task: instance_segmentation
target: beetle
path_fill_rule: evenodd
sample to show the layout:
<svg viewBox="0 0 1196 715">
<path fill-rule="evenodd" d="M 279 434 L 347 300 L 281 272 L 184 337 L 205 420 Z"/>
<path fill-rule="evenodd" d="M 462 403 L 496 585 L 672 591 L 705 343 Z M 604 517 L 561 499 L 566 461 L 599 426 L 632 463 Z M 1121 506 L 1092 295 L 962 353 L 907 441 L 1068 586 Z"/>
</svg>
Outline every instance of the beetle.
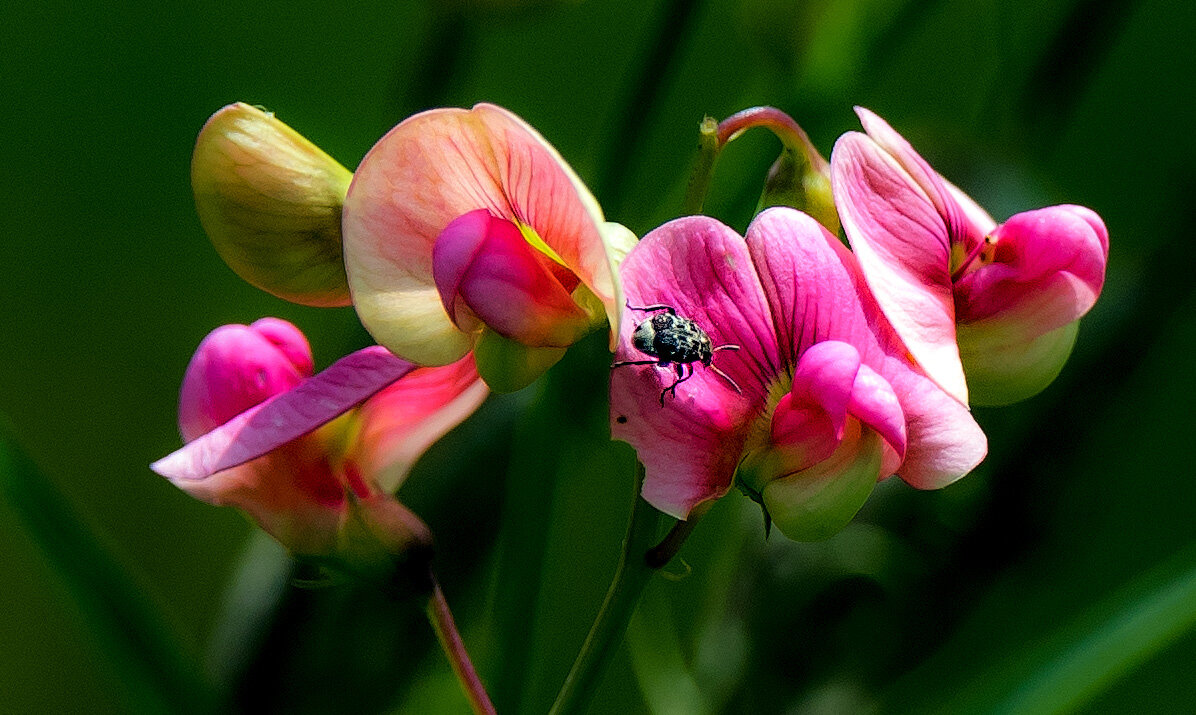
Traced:
<svg viewBox="0 0 1196 715">
<path fill-rule="evenodd" d="M 612 368 L 631 365 L 656 365 L 660 367 L 674 367 L 677 378 L 660 393 L 660 405 L 664 406 L 665 395 L 671 393 L 675 400 L 677 386 L 694 375 L 694 363 L 700 363 L 709 368 L 725 380 L 741 395 L 742 390 L 732 378 L 713 364 L 714 353 L 724 350 L 739 350 L 741 346 L 730 344 L 714 346 L 707 332 L 694 320 L 678 315 L 672 306 L 661 304 L 638 307 L 627 304 L 629 310 L 644 312 L 662 311 L 639 323 L 632 334 L 632 344 L 640 351 L 654 358 L 650 360 L 634 360 L 618 361 L 612 364 Z"/>
</svg>

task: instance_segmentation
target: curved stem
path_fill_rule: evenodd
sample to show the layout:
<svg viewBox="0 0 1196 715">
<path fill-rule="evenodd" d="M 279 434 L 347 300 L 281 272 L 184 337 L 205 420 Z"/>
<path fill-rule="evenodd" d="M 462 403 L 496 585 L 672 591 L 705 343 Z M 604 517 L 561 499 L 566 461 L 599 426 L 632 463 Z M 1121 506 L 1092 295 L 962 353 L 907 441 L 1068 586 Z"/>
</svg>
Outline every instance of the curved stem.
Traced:
<svg viewBox="0 0 1196 715">
<path fill-rule="evenodd" d="M 473 710 L 478 715 L 494 715 L 495 709 L 470 659 L 459 633 L 441 587 L 433 574 L 429 574 L 432 584 L 432 589 L 427 608 L 428 617 Z"/>
<path fill-rule="evenodd" d="M 786 147 L 797 149 L 810 145 L 810 140 L 804 130 L 788 114 L 774 107 L 765 106 L 751 108 L 735 113 L 718 124 L 718 135 L 719 145 L 723 146 L 733 140 L 742 132 L 754 127 L 761 127 L 769 129 L 779 138 Z"/>
<path fill-rule="evenodd" d="M 712 117 L 705 117 L 699 127 L 699 140 L 698 155 L 688 183 L 683 209 L 683 215 L 693 215 L 700 214 L 711 183 L 722 144 L 719 139 L 718 124 Z"/>
<path fill-rule="evenodd" d="M 689 519 L 676 522 L 662 541 L 647 551 L 644 558 L 645 564 L 651 569 L 659 569 L 668 564 L 697 525 L 698 519 L 694 514 Z"/>
<path fill-rule="evenodd" d="M 652 547 L 663 515 L 639 496 L 644 474 L 644 467 L 637 462 L 636 485 L 632 513 L 619 564 L 600 611 L 550 711 L 550 715 L 561 715 L 584 712 L 592 693 L 622 640 L 643 589 L 652 574 L 668 562 L 692 530 L 696 520 L 678 522 L 659 545 Z"/>
</svg>

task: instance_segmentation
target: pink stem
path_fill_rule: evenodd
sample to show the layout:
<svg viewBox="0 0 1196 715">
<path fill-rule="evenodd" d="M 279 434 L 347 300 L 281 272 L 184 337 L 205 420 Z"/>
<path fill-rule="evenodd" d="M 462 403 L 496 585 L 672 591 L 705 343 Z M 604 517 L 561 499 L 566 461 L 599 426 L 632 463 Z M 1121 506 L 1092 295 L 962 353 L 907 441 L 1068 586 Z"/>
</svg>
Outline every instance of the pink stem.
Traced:
<svg viewBox="0 0 1196 715">
<path fill-rule="evenodd" d="M 461 638 L 443 592 L 434 575 L 431 575 L 433 589 L 427 608 L 428 617 L 473 710 L 478 715 L 495 715 L 496 711 L 472 663 Z"/>
</svg>

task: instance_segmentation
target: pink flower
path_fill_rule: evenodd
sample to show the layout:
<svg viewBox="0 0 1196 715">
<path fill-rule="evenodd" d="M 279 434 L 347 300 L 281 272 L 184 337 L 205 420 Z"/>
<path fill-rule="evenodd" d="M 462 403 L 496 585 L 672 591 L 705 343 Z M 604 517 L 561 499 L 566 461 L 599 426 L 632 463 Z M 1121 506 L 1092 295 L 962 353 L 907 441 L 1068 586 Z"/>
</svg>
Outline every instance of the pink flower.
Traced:
<svg viewBox="0 0 1196 715">
<path fill-rule="evenodd" d="M 937 488 L 957 479 L 978 464 L 986 452 L 986 439 L 967 410 L 913 365 L 864 284 L 854 257 L 812 217 L 788 208 L 772 208 L 758 215 L 743 238 L 713 218 L 691 217 L 675 220 L 649 233 L 620 265 L 629 307 L 667 305 L 707 333 L 712 346 L 735 345 L 739 349 L 714 352 L 712 362 L 727 378 L 698 362 L 686 367 L 650 365 L 614 368 L 611 391 L 613 436 L 632 444 L 646 468 L 643 498 L 672 517 L 687 518 L 699 504 L 726 494 L 734 482 L 763 505 L 782 533 L 797 539 L 824 538 L 845 524 L 864 502 L 878 478 L 895 473 L 917 488 Z M 617 356 L 620 361 L 643 361 L 651 357 L 631 344 L 635 324 L 667 310 L 631 311 L 622 328 Z"/>
<path fill-rule="evenodd" d="M 915 359 L 943 388 L 964 403 L 1007 404 L 1038 393 L 1056 376 L 1071 351 L 1080 318 L 1092 307 L 1102 288 L 1108 251 L 1108 234 L 1100 217 L 1086 207 L 1063 205 L 1017 214 L 1000 226 L 963 193 L 936 173 L 897 132 L 870 111 L 856 108 L 866 133 L 850 132 L 839 138 L 832 155 L 832 184 L 843 227 L 877 301 Z"/>
<path fill-rule="evenodd" d="M 280 319 L 266 318 L 249 325 L 227 325 L 216 329 L 202 341 L 187 369 L 181 389 L 179 419 L 185 447 L 151 466 L 195 498 L 214 504 L 236 506 L 250 515 L 259 525 L 295 553 L 310 556 L 345 556 L 353 534 L 364 527 L 373 539 L 394 552 L 424 527 L 391 496 L 421 453 L 474 410 L 488 393 L 469 356 L 448 366 L 418 369 L 375 346 L 348 356 L 315 377 L 308 342 L 296 327 Z"/>
<path fill-rule="evenodd" d="M 363 323 L 379 343 L 401 357 L 423 365 L 450 364 L 477 346 L 480 368 L 489 383 L 506 381 L 505 371 L 525 369 L 532 380 L 582 336 L 609 321 L 617 326 L 621 301 L 611 253 L 635 240 L 623 227 L 605 223 L 599 205 L 557 152 L 533 129 L 509 111 L 481 103 L 472 109 L 435 109 L 405 119 L 375 145 L 359 165 L 347 196 L 343 220 L 346 268 L 354 303 Z"/>
</svg>

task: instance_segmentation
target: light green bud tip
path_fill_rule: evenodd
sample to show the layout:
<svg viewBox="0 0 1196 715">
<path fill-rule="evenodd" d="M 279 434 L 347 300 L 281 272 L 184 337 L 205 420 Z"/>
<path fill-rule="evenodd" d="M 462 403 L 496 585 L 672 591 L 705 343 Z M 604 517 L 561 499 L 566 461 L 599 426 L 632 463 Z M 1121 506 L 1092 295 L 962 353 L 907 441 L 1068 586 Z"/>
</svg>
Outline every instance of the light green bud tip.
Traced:
<svg viewBox="0 0 1196 715">
<path fill-rule="evenodd" d="M 200 132 L 192 158 L 192 186 L 201 223 L 220 256 L 241 277 L 253 285 L 288 301 L 316 307 L 346 306 L 351 302 L 342 258 L 341 211 L 352 173 L 272 114 L 241 102 L 223 108 L 211 117 Z"/>
<path fill-rule="evenodd" d="M 865 430 L 858 442 L 841 446 L 832 456 L 803 471 L 768 482 L 761 491 L 762 502 L 773 524 L 788 538 L 798 541 L 816 541 L 829 538 L 846 526 L 863 505 L 875 487 L 881 466 L 882 439 L 872 430 Z"/>
<path fill-rule="evenodd" d="M 1035 395 L 1047 387 L 1058 375 L 1074 347 L 1079 325 L 1079 320 L 1029 340 L 1009 339 L 1012 330 L 961 324 L 956 327 L 961 359 L 967 382 L 969 403 L 980 406 L 1000 406 L 1012 404 Z"/>
<path fill-rule="evenodd" d="M 497 393 L 507 393 L 516 391 L 528 386 L 564 356 L 567 348 L 549 347 L 532 347 L 504 337 L 488 328 L 484 328 L 474 348 L 475 358 L 479 374 L 490 389 Z"/>
</svg>

